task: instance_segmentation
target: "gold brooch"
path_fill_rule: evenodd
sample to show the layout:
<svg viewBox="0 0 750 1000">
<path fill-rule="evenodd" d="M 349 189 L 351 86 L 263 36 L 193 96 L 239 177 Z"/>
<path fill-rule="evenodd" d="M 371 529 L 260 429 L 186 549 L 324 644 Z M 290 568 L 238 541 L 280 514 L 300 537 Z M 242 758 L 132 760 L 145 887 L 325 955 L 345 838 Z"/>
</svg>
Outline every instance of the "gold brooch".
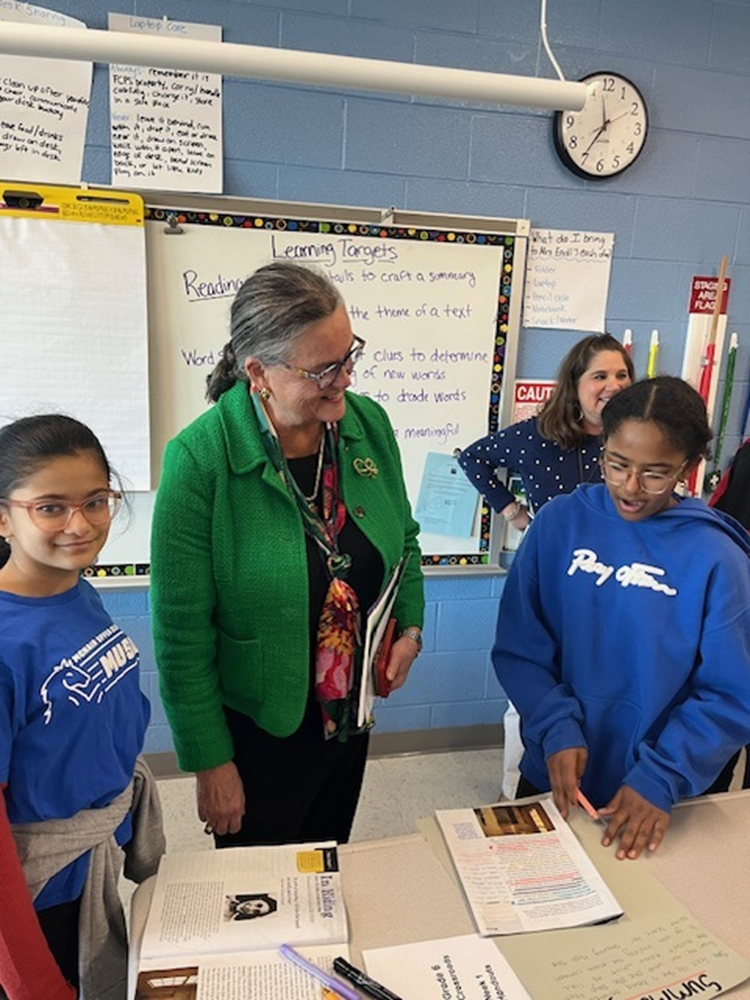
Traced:
<svg viewBox="0 0 750 1000">
<path fill-rule="evenodd" d="M 353 468 L 359 475 L 366 476 L 373 478 L 378 475 L 379 470 L 371 458 L 362 459 L 357 458 L 353 460 Z"/>
</svg>

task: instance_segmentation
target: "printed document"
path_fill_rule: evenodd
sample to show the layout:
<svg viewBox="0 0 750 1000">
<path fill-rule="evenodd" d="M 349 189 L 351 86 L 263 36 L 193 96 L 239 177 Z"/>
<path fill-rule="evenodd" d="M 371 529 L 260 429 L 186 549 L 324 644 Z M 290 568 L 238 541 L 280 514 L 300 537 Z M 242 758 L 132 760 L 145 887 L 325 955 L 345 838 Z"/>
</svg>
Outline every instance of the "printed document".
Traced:
<svg viewBox="0 0 750 1000">
<path fill-rule="evenodd" d="M 463 935 L 454 937 L 362 951 L 367 973 L 399 996 L 411 1000 L 532 1000 L 507 961 L 493 942 L 475 935 Z"/>
<path fill-rule="evenodd" d="M 527 803 L 505 803 L 465 809 L 438 811 L 436 816 L 480 934 L 486 936 L 511 934 L 579 926 L 607 921 L 621 916 L 623 911 L 550 797 Z"/>
</svg>

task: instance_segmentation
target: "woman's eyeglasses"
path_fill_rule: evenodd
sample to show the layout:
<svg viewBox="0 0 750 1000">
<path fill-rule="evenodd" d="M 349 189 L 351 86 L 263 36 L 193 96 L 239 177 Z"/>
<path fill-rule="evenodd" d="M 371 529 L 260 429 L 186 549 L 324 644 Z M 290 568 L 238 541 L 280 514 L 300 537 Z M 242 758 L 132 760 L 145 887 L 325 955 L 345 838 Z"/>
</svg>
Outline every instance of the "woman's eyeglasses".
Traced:
<svg viewBox="0 0 750 1000">
<path fill-rule="evenodd" d="M 284 362 L 280 366 L 307 379 L 315 381 L 319 390 L 323 391 L 333 384 L 343 369 L 347 374 L 351 374 L 355 366 L 362 356 L 366 343 L 362 338 L 355 336 L 353 345 L 349 351 L 343 359 L 328 366 L 318 373 L 294 366 Z"/>
<path fill-rule="evenodd" d="M 74 503 L 57 499 L 26 501 L 15 500 L 4 498 L 0 500 L 0 504 L 26 509 L 33 523 L 42 530 L 50 532 L 64 530 L 68 525 L 74 513 L 79 510 L 92 526 L 105 525 L 117 514 L 122 498 L 122 493 L 110 490 L 95 495 L 80 503 Z"/>
<path fill-rule="evenodd" d="M 600 455 L 599 462 L 602 476 L 607 483 L 614 486 L 624 486 L 634 473 L 642 490 L 649 495 L 662 495 L 671 489 L 684 470 L 686 463 L 683 462 L 679 469 L 672 473 L 666 473 L 646 471 L 637 472 L 629 465 L 608 457 L 603 449 Z"/>
</svg>

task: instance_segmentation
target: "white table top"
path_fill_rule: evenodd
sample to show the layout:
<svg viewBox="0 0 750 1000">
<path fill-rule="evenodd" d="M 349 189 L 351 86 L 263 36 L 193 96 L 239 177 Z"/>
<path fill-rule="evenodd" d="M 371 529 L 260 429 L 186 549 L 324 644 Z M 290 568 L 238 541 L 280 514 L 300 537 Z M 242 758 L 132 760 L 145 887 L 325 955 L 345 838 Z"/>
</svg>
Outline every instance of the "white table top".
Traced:
<svg viewBox="0 0 750 1000">
<path fill-rule="evenodd" d="M 676 807 L 665 841 L 655 853 L 636 862 L 615 860 L 614 851 L 589 851 L 613 891 L 623 904 L 627 897 L 630 866 L 643 864 L 713 934 L 750 960 L 750 790 L 697 799 Z M 350 951 L 353 964 L 361 963 L 361 950 L 476 932 L 458 884 L 420 832 L 411 836 L 353 843 L 339 848 L 344 893 L 350 924 Z M 150 899 L 150 885 L 146 883 L 135 892 L 131 912 L 132 953 L 136 955 Z M 729 992 L 733 1000 L 750 1000 L 750 981 Z M 600 837 L 598 831 L 585 835 Z"/>
</svg>

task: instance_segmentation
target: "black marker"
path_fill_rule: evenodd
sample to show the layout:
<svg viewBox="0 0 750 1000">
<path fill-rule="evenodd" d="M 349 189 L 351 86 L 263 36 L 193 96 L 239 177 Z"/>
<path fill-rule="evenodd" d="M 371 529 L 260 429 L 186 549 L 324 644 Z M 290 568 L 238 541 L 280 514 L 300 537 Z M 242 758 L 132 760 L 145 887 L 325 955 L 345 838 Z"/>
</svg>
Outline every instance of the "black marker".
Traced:
<svg viewBox="0 0 750 1000">
<path fill-rule="evenodd" d="M 340 975 L 355 985 L 359 990 L 375 1000 L 402 1000 L 397 995 L 352 965 L 342 957 L 336 957 L 333 962 L 333 969 Z"/>
</svg>

